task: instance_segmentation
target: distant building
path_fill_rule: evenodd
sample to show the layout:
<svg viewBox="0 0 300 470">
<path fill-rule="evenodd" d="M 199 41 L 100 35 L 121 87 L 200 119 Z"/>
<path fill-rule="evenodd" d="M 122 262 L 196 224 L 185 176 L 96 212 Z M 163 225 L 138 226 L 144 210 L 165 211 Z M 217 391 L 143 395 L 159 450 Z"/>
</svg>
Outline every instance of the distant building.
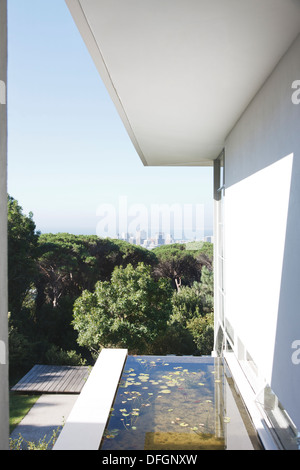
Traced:
<svg viewBox="0 0 300 470">
<path fill-rule="evenodd" d="M 160 232 L 155 235 L 155 244 L 158 246 L 164 245 L 165 244 L 165 240 L 163 236 L 164 234 Z"/>
</svg>

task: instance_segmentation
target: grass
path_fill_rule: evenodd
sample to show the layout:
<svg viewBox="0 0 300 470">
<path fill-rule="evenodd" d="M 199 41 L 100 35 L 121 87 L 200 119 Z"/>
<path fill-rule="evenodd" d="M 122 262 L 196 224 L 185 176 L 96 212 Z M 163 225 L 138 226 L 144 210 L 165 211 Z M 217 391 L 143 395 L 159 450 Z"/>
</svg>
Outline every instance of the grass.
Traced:
<svg viewBox="0 0 300 470">
<path fill-rule="evenodd" d="M 40 395 L 25 395 L 10 393 L 10 434 L 13 430 L 21 421 L 38 399 Z"/>
</svg>

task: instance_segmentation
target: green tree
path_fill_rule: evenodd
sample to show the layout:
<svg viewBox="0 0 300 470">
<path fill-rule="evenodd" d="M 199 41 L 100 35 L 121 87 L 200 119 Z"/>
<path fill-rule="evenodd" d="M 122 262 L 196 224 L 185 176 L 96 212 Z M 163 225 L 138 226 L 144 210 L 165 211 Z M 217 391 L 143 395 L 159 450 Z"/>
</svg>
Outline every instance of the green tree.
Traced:
<svg viewBox="0 0 300 470">
<path fill-rule="evenodd" d="M 193 252 L 187 252 L 184 244 L 173 244 L 171 245 L 165 245 L 153 250 L 158 260 L 157 264 L 154 268 L 154 274 L 158 277 L 169 278 L 172 282 L 174 288 L 178 291 L 184 285 L 190 285 L 195 281 L 199 281 L 201 274 L 201 267 Z"/>
<path fill-rule="evenodd" d="M 192 337 L 197 349 L 197 354 L 202 355 L 210 355 L 213 349 L 214 335 L 214 318 L 213 313 L 209 313 L 204 316 L 200 317 L 196 317 L 192 319 L 187 322 L 187 330 L 191 333 Z"/>
<path fill-rule="evenodd" d="M 195 242 L 187 242 L 185 246 L 187 251 L 193 251 L 196 257 L 200 256 L 201 255 L 205 255 L 206 258 L 209 262 L 211 264 L 213 260 L 213 250 L 214 246 L 213 243 L 209 242 L 197 241 L 193 241 Z"/>
<path fill-rule="evenodd" d="M 37 285 L 38 291 L 38 304 L 41 305 L 45 303 L 50 304 L 55 308 L 59 306 L 60 300 L 64 297 L 76 298 L 84 288 L 92 288 L 97 279 L 97 259 L 92 253 L 93 246 L 97 241 L 93 237 L 72 235 L 67 233 L 60 233 L 58 234 L 45 234 L 40 236 L 39 241 L 39 254 L 38 259 L 39 277 Z"/>
<path fill-rule="evenodd" d="M 36 226 L 33 220 L 33 214 L 30 212 L 28 216 L 25 215 L 22 208 L 14 198 L 8 195 L 7 201 L 8 203 L 8 303 L 12 321 L 16 321 L 21 310 L 23 302 L 31 287 L 36 277 L 37 273 L 36 266 L 37 246 L 39 234 L 36 230 Z"/>
<path fill-rule="evenodd" d="M 51 304 L 54 308 L 58 306 L 62 298 L 66 296 L 74 299 L 80 295 L 83 290 L 92 290 L 98 280 L 109 281 L 115 266 L 127 266 L 130 262 L 134 267 L 140 262 L 147 264 L 154 264 L 156 260 L 155 256 L 149 251 L 123 241 L 108 239 L 101 239 L 96 236 L 83 236 L 64 233 L 58 234 L 42 234 L 39 239 L 39 250 L 38 265 L 39 271 L 37 303 L 41 306 L 45 303 Z"/>
<path fill-rule="evenodd" d="M 185 286 L 178 291 L 174 292 L 172 299 L 173 311 L 168 326 L 168 330 L 165 340 L 165 344 L 168 345 L 168 338 L 172 338 L 172 342 L 175 343 L 173 353 L 190 354 L 209 354 L 213 348 L 213 272 L 208 269 L 204 266 L 201 271 L 201 282 L 194 282 L 191 287 Z M 177 337 L 177 341 L 173 340 Z"/>
<path fill-rule="evenodd" d="M 84 291 L 74 304 L 74 318 L 73 325 L 78 334 L 78 342 L 81 346 L 85 346 L 92 350 L 97 351 L 103 347 L 126 347 L 132 353 L 145 354 L 150 348 L 154 341 L 165 329 L 171 313 L 171 303 L 172 289 L 168 280 L 164 279 L 155 280 L 151 273 L 151 267 L 140 262 L 135 268 L 130 264 L 125 267 L 115 267 L 110 282 L 106 281 L 97 283 L 94 292 Z"/>
</svg>

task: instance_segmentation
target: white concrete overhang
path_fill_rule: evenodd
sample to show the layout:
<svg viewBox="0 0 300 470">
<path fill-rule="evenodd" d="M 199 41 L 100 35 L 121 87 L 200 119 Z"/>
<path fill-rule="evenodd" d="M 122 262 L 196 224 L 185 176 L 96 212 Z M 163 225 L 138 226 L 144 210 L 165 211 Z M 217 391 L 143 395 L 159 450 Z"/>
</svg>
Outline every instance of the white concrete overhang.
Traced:
<svg viewBox="0 0 300 470">
<path fill-rule="evenodd" d="M 227 135 L 284 54 L 300 32 L 300 0 L 65 0 L 132 141 L 143 163 L 150 166 L 186 165 L 209 166 L 222 150 Z"/>
</svg>

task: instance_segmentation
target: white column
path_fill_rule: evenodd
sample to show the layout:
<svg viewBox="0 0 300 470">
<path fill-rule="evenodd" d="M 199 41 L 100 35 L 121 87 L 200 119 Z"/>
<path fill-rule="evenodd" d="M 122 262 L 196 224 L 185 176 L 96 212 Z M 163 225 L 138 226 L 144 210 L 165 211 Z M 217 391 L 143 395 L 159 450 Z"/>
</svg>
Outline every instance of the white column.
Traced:
<svg viewBox="0 0 300 470">
<path fill-rule="evenodd" d="M 8 382 L 8 307 L 7 284 L 7 100 L 6 96 L 7 82 L 7 0 L 0 0 L 0 450 L 7 450 L 9 445 L 9 405 Z"/>
</svg>

